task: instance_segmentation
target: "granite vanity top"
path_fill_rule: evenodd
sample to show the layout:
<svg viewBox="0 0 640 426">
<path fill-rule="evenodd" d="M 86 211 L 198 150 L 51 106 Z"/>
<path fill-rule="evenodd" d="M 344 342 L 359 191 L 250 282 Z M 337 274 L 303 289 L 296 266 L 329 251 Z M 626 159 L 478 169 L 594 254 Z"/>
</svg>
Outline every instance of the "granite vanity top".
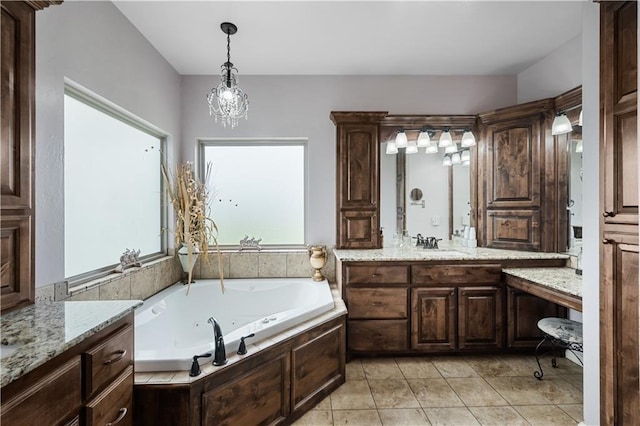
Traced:
<svg viewBox="0 0 640 426">
<path fill-rule="evenodd" d="M 540 268 L 504 268 L 503 273 L 527 280 L 533 283 L 540 285 L 574 296 L 582 298 L 582 281 L 581 276 L 576 274 L 574 269 L 567 267 L 542 267 Z"/>
<path fill-rule="evenodd" d="M 513 260 L 568 259 L 570 255 L 564 254 L 536 252 L 531 252 L 485 248 L 471 248 L 447 242 L 440 242 L 440 249 L 426 249 L 415 247 L 404 249 L 393 247 L 385 247 L 381 249 L 334 249 L 334 254 L 339 261 L 410 261 L 433 260 Z"/>
<path fill-rule="evenodd" d="M 39 302 L 6 314 L 0 317 L 0 386 L 4 386 L 48 361 L 73 346 L 122 318 L 142 304 L 140 300 L 124 300 L 122 301 L 80 301 L 58 302 Z"/>
</svg>

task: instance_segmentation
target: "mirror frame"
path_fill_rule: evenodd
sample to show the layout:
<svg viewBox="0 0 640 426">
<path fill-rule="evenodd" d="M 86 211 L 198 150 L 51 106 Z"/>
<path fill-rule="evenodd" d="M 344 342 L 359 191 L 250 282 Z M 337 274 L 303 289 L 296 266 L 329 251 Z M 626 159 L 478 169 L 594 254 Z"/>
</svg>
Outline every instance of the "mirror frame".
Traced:
<svg viewBox="0 0 640 426">
<path fill-rule="evenodd" d="M 379 141 L 386 144 L 401 129 L 405 129 L 409 139 L 416 139 L 420 128 L 429 127 L 438 130 L 445 127 L 456 129 L 461 128 L 470 128 L 479 142 L 480 138 L 477 123 L 477 115 L 387 115 L 380 123 Z M 404 151 L 400 151 L 396 154 L 396 172 L 397 176 L 396 187 L 396 230 L 406 230 L 406 155 Z M 477 181 L 471 179 L 470 186 L 470 220 L 471 226 L 476 226 L 477 212 Z M 449 230 L 452 229 L 453 222 L 452 201 L 453 172 L 450 167 L 449 174 L 449 213 L 448 218 Z M 470 149 L 471 158 L 470 171 L 470 178 L 476 174 L 478 157 L 476 152 L 477 145 Z"/>
</svg>

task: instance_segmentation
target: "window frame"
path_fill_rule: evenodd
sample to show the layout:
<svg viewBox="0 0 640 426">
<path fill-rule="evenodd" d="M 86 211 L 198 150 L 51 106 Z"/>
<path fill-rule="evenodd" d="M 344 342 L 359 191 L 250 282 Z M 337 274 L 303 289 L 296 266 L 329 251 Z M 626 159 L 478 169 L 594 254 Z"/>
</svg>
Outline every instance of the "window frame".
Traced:
<svg viewBox="0 0 640 426">
<path fill-rule="evenodd" d="M 304 190 L 303 199 L 304 210 L 303 225 L 303 243 L 299 244 L 261 244 L 261 249 L 274 250 L 295 251 L 308 248 L 308 220 L 309 214 L 308 210 L 309 188 L 309 141 L 307 137 L 202 137 L 197 139 L 196 162 L 196 173 L 199 178 L 203 180 L 203 174 L 206 169 L 205 158 L 205 147 L 210 146 L 288 146 L 294 145 L 303 147 L 303 186 Z M 239 250 L 239 243 L 237 244 L 230 244 L 218 245 L 221 250 Z M 249 247 L 248 251 L 253 250 Z"/>
<path fill-rule="evenodd" d="M 158 139 L 160 148 L 160 161 L 158 165 L 158 178 L 160 182 L 160 189 L 159 206 L 161 231 L 160 238 L 160 250 L 140 257 L 140 262 L 145 263 L 168 256 L 168 206 L 165 183 L 161 173 L 161 164 L 167 162 L 167 145 L 168 133 L 105 98 L 65 77 L 64 82 L 64 96 L 68 96 L 110 117 Z M 69 287 L 74 287 L 112 274 L 120 262 L 117 262 L 100 268 L 71 276 L 66 276 L 65 270 L 65 281 L 69 282 Z M 63 219 L 66 215 L 66 195 L 63 191 Z M 63 179 L 66 178 L 65 171 L 65 162 L 63 156 Z M 63 256 L 66 256 L 66 249 L 63 249 Z M 64 247 L 67 242 L 63 240 Z"/>
</svg>

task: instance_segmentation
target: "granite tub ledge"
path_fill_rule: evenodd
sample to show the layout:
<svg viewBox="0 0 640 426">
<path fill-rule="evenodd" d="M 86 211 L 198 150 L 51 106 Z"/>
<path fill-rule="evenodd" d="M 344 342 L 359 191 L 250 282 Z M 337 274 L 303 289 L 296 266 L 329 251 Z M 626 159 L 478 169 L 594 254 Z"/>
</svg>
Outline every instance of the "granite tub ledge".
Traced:
<svg viewBox="0 0 640 426">
<path fill-rule="evenodd" d="M 581 276 L 575 273 L 575 269 L 567 267 L 554 268 L 504 268 L 503 273 L 505 277 L 506 284 L 510 286 L 561 305 L 578 311 L 582 311 L 582 281 Z"/>
<path fill-rule="evenodd" d="M 143 303 L 139 300 L 119 300 L 117 301 L 77 301 L 55 302 L 39 302 L 1 316 L 0 325 L 2 357 L 0 361 L 0 387 L 3 387 L 50 360 L 63 352 L 124 317 Z"/>
</svg>

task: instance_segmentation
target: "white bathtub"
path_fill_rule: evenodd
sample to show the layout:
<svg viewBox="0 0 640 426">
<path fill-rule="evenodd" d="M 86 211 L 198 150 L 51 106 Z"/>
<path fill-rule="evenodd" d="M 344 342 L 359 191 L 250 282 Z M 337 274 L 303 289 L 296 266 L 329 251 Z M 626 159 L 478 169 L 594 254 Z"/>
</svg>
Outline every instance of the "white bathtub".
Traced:
<svg viewBox="0 0 640 426">
<path fill-rule="evenodd" d="M 221 292 L 218 280 L 199 280 L 191 286 L 190 293 L 186 295 L 186 286 L 178 283 L 149 298 L 135 312 L 135 371 L 165 371 L 186 370 L 190 368 L 193 356 L 213 351 L 213 328 L 207 321 L 212 316 L 216 318 L 223 332 L 227 357 L 237 351 L 241 337 L 255 332 L 255 336 L 246 340 L 247 344 L 258 342 L 332 309 L 334 305 L 332 295 L 327 281 L 317 282 L 305 278 L 267 279 L 225 279 L 225 294 Z M 213 357 L 200 359 L 201 364 L 212 361 Z"/>
</svg>

